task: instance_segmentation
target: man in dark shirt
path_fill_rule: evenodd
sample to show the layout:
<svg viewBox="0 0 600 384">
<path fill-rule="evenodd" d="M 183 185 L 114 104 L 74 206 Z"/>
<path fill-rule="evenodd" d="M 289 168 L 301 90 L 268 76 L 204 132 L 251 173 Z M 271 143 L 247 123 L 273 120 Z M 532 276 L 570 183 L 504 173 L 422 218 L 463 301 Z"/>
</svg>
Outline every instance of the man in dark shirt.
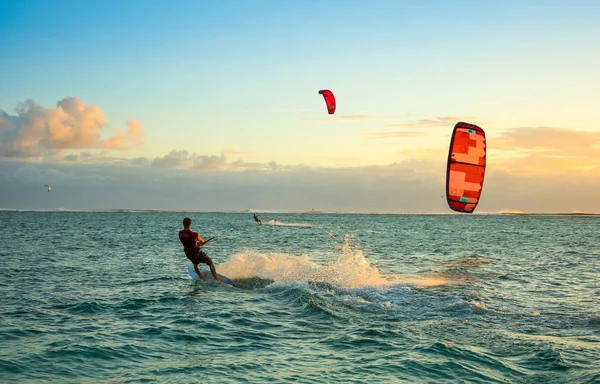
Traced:
<svg viewBox="0 0 600 384">
<path fill-rule="evenodd" d="M 200 237 L 197 232 L 192 232 L 191 229 L 192 220 L 186 217 L 183 221 L 184 229 L 179 232 L 179 238 L 184 247 L 184 252 L 188 259 L 193 263 L 194 269 L 200 278 L 203 278 L 198 266 L 199 263 L 203 263 L 208 265 L 215 280 L 215 281 L 219 281 L 214 263 L 208 255 L 200 249 L 207 241 Z"/>
</svg>

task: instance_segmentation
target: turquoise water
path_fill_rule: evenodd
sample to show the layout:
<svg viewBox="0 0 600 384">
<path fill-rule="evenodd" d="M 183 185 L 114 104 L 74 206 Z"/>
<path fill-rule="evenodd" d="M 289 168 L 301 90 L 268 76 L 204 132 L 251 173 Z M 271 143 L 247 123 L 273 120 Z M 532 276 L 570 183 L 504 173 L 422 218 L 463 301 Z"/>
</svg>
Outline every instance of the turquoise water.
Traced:
<svg viewBox="0 0 600 384">
<path fill-rule="evenodd" d="M 220 272 L 236 281 L 238 289 L 212 282 L 194 282 L 187 273 L 187 262 L 177 236 L 184 213 L 88 212 L 0 212 L 0 382 L 161 382 L 178 383 L 201 382 L 335 382 L 388 383 L 392 382 L 569 383 L 600 383 L 600 217 L 470 215 L 315 215 L 260 214 L 265 225 L 256 226 L 250 214 L 187 214 L 194 219 L 193 229 L 205 237 L 223 236 L 205 247 Z"/>
</svg>

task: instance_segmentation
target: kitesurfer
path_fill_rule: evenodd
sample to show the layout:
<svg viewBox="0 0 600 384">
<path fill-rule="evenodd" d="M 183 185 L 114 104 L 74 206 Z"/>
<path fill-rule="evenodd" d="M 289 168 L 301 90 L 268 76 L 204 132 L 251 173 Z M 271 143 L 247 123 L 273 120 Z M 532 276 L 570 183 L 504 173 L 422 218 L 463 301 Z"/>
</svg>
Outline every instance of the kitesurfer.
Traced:
<svg viewBox="0 0 600 384">
<path fill-rule="evenodd" d="M 256 214 L 255 212 L 253 216 L 253 217 L 256 222 L 260 225 L 263 223 L 261 221 Z"/>
<path fill-rule="evenodd" d="M 201 248 L 206 242 L 197 232 L 192 232 L 191 229 L 192 220 L 187 217 L 183 219 L 184 230 L 179 231 L 179 238 L 184 247 L 184 252 L 186 256 L 192 263 L 195 271 L 200 278 L 203 278 L 198 266 L 199 263 L 203 263 L 208 265 L 215 281 L 219 281 L 217 275 L 216 269 L 212 260 Z"/>
</svg>

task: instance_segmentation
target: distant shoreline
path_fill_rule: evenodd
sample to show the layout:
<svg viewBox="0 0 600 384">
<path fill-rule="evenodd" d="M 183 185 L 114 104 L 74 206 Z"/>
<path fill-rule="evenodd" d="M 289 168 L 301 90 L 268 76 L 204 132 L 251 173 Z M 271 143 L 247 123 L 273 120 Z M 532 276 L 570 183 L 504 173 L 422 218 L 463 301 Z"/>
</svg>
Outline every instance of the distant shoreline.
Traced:
<svg viewBox="0 0 600 384">
<path fill-rule="evenodd" d="M 527 216 L 600 216 L 600 213 L 520 213 L 506 212 L 502 212 L 499 214 L 506 215 Z"/>
</svg>

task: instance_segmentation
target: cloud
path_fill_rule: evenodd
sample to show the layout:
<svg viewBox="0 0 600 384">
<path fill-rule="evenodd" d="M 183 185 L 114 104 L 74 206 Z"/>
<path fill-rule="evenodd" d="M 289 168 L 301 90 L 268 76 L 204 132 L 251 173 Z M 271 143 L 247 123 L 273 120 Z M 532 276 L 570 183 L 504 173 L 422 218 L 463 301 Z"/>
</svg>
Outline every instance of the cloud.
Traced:
<svg viewBox="0 0 600 384">
<path fill-rule="evenodd" d="M 445 168 L 446 164 L 448 155 L 448 147 L 430 147 L 428 148 L 419 148 L 403 149 L 398 152 L 403 158 L 408 159 L 412 159 L 416 161 L 422 160 L 426 160 L 437 159 L 438 163 L 443 163 Z"/>
<path fill-rule="evenodd" d="M 421 136 L 425 133 L 421 132 L 405 132 L 398 131 L 394 132 L 383 132 L 363 133 L 362 135 L 369 138 L 378 138 L 385 139 L 389 138 L 406 137 L 410 137 Z"/>
<path fill-rule="evenodd" d="M 321 121 L 335 122 L 344 121 L 361 121 L 384 118 L 383 117 L 385 116 L 376 116 L 356 115 L 351 115 L 347 116 L 337 116 L 318 118 L 305 118 L 302 120 Z"/>
<path fill-rule="evenodd" d="M 191 154 L 186 150 L 173 150 L 165 156 L 154 158 L 151 162 L 151 167 L 156 168 L 167 168 L 184 169 L 198 171 L 235 171 L 260 170 L 269 169 L 270 165 L 246 162 L 239 160 L 232 162 L 228 162 L 224 152 L 220 156 L 212 155 L 199 155 L 195 153 Z"/>
<path fill-rule="evenodd" d="M 80 154 L 72 153 L 66 155 L 62 155 L 62 160 L 67 161 L 87 161 L 92 160 L 96 157 L 91 153 L 86 151 L 82 152 L 78 153 Z M 60 159 L 60 156 L 57 157 Z"/>
<path fill-rule="evenodd" d="M 191 168 L 192 170 L 201 171 L 230 171 L 234 170 L 237 171 L 246 169 L 244 162 L 240 160 L 238 161 L 228 163 L 224 154 L 220 156 L 212 155 L 195 155 L 193 158 Z"/>
<path fill-rule="evenodd" d="M 453 126 L 457 123 L 461 121 L 466 122 L 470 122 L 473 124 L 478 124 L 473 121 L 479 121 L 479 125 L 483 122 L 481 120 L 474 117 L 466 116 L 447 116 L 445 117 L 439 117 L 431 119 L 424 119 L 414 122 L 387 124 L 384 126 L 397 127 L 419 127 L 423 128 L 434 127 L 444 127 Z"/>
<path fill-rule="evenodd" d="M 172 150 L 170 153 L 162 157 L 157 157 L 152 161 L 151 166 L 154 168 L 189 168 L 192 162 L 192 158 L 187 150 Z"/>
<path fill-rule="evenodd" d="M 488 169 L 504 170 L 516 174 L 540 174 L 562 176 L 569 173 L 573 173 L 586 177 L 600 169 L 600 132 L 580 131 L 571 129 L 547 127 L 525 127 L 504 130 L 488 135 L 487 142 Z M 402 158 L 421 159 L 437 159 L 441 162 L 446 162 L 448 143 L 440 137 L 440 140 L 432 140 L 427 143 L 422 143 L 421 148 L 415 148 L 401 151 Z M 363 136 L 382 139 L 400 137 L 412 137 L 413 132 L 380 132 L 367 134 Z"/>
<path fill-rule="evenodd" d="M 54 183 L 60 184 L 66 182 L 74 182 L 81 180 L 89 182 L 92 181 L 105 180 L 106 178 L 100 173 L 92 172 L 84 176 L 86 170 L 81 168 L 73 168 L 58 166 L 41 166 L 38 164 L 28 164 L 18 169 L 14 172 L 14 179 L 27 183 L 40 183 L 44 184 L 49 183 L 49 179 Z"/>
<path fill-rule="evenodd" d="M 565 128 L 543 127 L 522 127 L 502 131 L 496 137 L 488 139 L 488 147 L 514 157 L 503 162 L 502 167 L 514 172 L 527 173 L 549 174 L 582 173 L 588 173 L 600 168 L 600 132 L 579 131 Z"/>
<path fill-rule="evenodd" d="M 274 163 L 254 169 L 245 165 L 243 172 L 229 172 L 218 159 L 216 170 L 209 172 L 196 172 L 186 169 L 152 167 L 149 163 L 137 165 L 125 163 L 31 163 L 20 161 L 0 161 L 0 208 L 38 208 L 107 209 L 114 208 L 192 210 L 239 210 L 252 208 L 270 210 L 306 210 L 380 212 L 433 212 L 449 213 L 444 197 L 445 175 L 444 162 L 408 159 L 391 165 L 338 168 L 319 168 L 298 165 L 281 167 Z M 600 170 L 589 174 L 573 172 L 560 177 L 549 175 L 524 175 L 489 167 L 478 212 L 498 212 L 504 210 L 531 212 L 600 212 L 600 201 L 596 196 L 600 187 Z M 215 156 L 200 162 L 206 169 L 219 156 Z M 188 159 L 194 156 L 180 152 L 170 157 Z M 45 192 L 44 184 L 52 185 L 52 195 Z"/>
<path fill-rule="evenodd" d="M 438 195 L 438 186 L 427 186 L 428 173 L 415 171 L 414 164 L 397 164 L 384 167 L 364 167 L 340 169 L 299 166 L 280 167 L 274 162 L 259 167 L 237 162 L 224 164 L 217 156 L 209 157 L 193 156 L 179 150 L 167 159 L 196 159 L 194 166 L 215 170 L 211 172 L 193 172 L 187 169 L 124 166 L 120 164 L 42 163 L 0 162 L 0 174 L 9 175 L 6 182 L 0 181 L 0 186 L 4 192 L 0 197 L 0 207 L 37 208 L 46 205 L 49 197 L 53 197 L 52 204 L 73 209 L 122 208 L 147 209 L 226 210 L 255 208 L 262 209 L 310 209 L 375 211 L 424 209 L 427 204 L 416 204 L 411 195 L 429 196 Z M 38 187 L 48 183 L 53 186 L 53 196 L 38 195 Z M 242 167 L 244 172 L 226 172 L 232 167 Z M 197 199 L 190 196 L 203 197 Z"/>
<path fill-rule="evenodd" d="M 138 158 L 128 159 L 128 164 L 135 166 L 146 167 L 150 167 L 152 163 L 152 161 L 148 158 L 144 157 L 140 157 Z"/>
<path fill-rule="evenodd" d="M 595 148 L 600 141 L 600 132 L 579 131 L 565 128 L 545 127 L 520 127 L 506 130 L 500 133 L 494 140 L 494 145 L 499 148 L 506 149 L 549 149 L 555 151 L 568 151 Z"/>
<path fill-rule="evenodd" d="M 77 97 L 67 97 L 58 102 L 56 108 L 45 108 L 38 105 L 32 100 L 28 100 L 17 107 L 15 116 L 0 110 L 0 157 L 27 158 L 39 158 L 45 156 L 51 156 L 62 150 L 89 149 L 125 150 L 143 145 L 141 139 L 145 134 L 140 123 L 135 120 L 129 120 L 125 131 L 118 129 L 115 135 L 106 139 L 101 139 L 101 132 L 105 126 L 105 117 L 96 105 L 87 105 Z"/>
<path fill-rule="evenodd" d="M 78 161 L 80 160 L 80 156 L 76 154 L 68 154 L 70 155 L 66 155 L 62 158 L 66 161 Z"/>
<path fill-rule="evenodd" d="M 138 148 L 144 145 L 144 143 L 141 139 L 145 134 L 142 128 L 141 123 L 135 120 L 127 120 L 127 129 L 124 133 L 119 127 L 117 130 L 117 134 L 113 137 L 102 142 L 101 147 L 107 149 L 127 150 L 131 148 L 131 146 Z"/>
</svg>

